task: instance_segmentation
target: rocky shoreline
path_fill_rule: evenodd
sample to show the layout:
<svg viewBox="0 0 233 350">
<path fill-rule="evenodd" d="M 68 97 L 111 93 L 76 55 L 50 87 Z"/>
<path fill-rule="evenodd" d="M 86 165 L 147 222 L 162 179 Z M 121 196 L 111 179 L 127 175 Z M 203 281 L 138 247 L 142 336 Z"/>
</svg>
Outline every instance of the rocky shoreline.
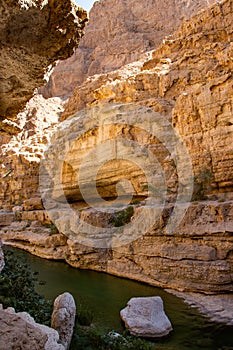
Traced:
<svg viewBox="0 0 233 350">
<path fill-rule="evenodd" d="M 203 316 L 216 323 L 220 323 L 224 324 L 228 326 L 233 326 L 233 294 L 231 293 L 227 294 L 210 295 L 198 293 L 184 292 L 180 292 L 175 290 L 169 289 L 164 290 L 184 300 L 190 306 L 197 309 Z M 5 244 L 11 246 L 21 249 L 25 250 L 39 257 L 45 258 L 44 254 L 40 252 L 36 251 L 32 251 L 26 248 L 21 245 L 7 242 L 9 243 Z M 45 259 L 60 261 L 63 260 L 61 256 L 58 257 L 54 256 L 50 256 Z M 3 267 L 3 259 L 1 259 L 2 265 Z M 2 253 L 2 249 L 0 252 Z"/>
<path fill-rule="evenodd" d="M 219 323 L 225 324 L 229 326 L 233 326 L 233 294 L 210 295 L 206 295 L 198 293 L 185 293 L 174 291 L 175 290 L 166 289 L 166 291 L 178 297 L 183 299 L 187 304 L 194 308 L 198 309 L 201 314 L 209 319 L 214 322 Z"/>
<path fill-rule="evenodd" d="M 18 348 L 26 350 L 34 349 L 53 350 L 68 350 L 72 338 L 75 321 L 76 309 L 75 301 L 70 293 L 64 293 L 58 296 L 54 302 L 53 314 L 52 315 L 51 327 L 50 327 L 36 323 L 34 319 L 26 312 L 15 312 L 14 308 L 10 307 L 4 310 L 0 303 L 0 348 L 3 350 L 11 350 L 18 347 Z"/>
<path fill-rule="evenodd" d="M 103 0 L 97 3 L 92 10 L 86 38 L 81 41 L 88 14 L 68 0 L 58 1 L 27 0 L 20 2 L 3 0 L 0 5 L 3 16 L 1 36 L 3 47 L 0 57 L 2 64 L 0 123 L 1 164 L 0 169 L 0 238 L 3 242 L 43 258 L 64 261 L 76 268 L 99 271 L 160 287 L 180 297 L 215 322 L 233 325 L 232 293 L 233 289 L 233 170 L 232 146 L 233 124 L 232 120 L 233 62 L 233 0 L 216 1 L 182 0 L 159 2 L 148 0 L 147 6 L 135 0 L 133 8 L 131 0 Z M 156 179 L 163 178 L 166 189 L 166 204 L 158 218 L 148 230 L 127 244 L 120 244 L 103 246 L 88 245 L 74 237 L 82 229 L 79 219 L 95 227 L 103 227 L 103 237 L 125 218 L 134 225 L 135 233 L 141 232 L 144 221 L 155 218 L 149 212 L 140 223 L 135 218 L 143 209 L 148 194 L 161 188 L 146 182 L 144 171 L 158 163 L 154 173 Z M 136 201 L 122 210 L 121 221 L 117 223 L 117 214 L 99 213 L 92 207 L 83 205 L 80 186 L 93 189 L 90 175 L 97 164 L 92 159 L 104 163 L 107 151 L 97 147 L 104 143 L 111 143 L 112 158 L 96 176 L 98 193 L 107 201 L 118 196 L 117 185 L 124 179 L 133 184 Z M 152 132 L 153 128 L 160 130 L 167 122 L 179 135 L 187 150 L 192 170 L 193 197 L 186 200 L 189 207 L 172 231 L 165 230 L 181 188 L 186 188 L 187 158 L 178 164 L 177 144 L 163 142 Z M 60 145 L 59 156 L 52 150 L 48 158 L 52 160 L 54 190 L 51 198 L 61 202 L 62 187 L 68 204 L 78 213 L 76 217 L 52 202 L 48 203 L 48 209 L 43 206 L 39 187 L 41 160 L 56 137 Z M 119 136 L 124 142 L 124 156 L 128 155 L 129 144 L 139 143 L 144 148 L 139 157 L 149 154 L 145 169 L 132 165 L 131 159 L 117 158 L 119 146 L 110 142 Z M 144 122 L 150 111 L 157 117 L 156 122 L 148 122 L 149 133 L 125 117 L 125 106 L 131 106 L 137 119 Z M 57 60 L 69 57 L 80 42 L 80 48 L 69 60 L 57 66 L 46 87 L 42 88 L 45 70 Z M 102 105 L 107 105 L 102 118 L 115 116 L 121 124 L 113 123 L 109 128 L 99 124 L 94 125 L 97 110 L 103 111 Z M 97 151 L 87 164 L 82 183 L 77 185 L 77 174 L 87 153 L 93 149 Z M 60 152 L 70 146 L 61 168 Z M 0 250 L 0 271 L 5 264 Z M 57 181 L 56 168 L 60 170 L 61 182 Z M 40 86 L 45 97 L 34 91 Z M 74 143 L 73 135 L 77 137 L 77 124 L 79 128 L 78 141 Z M 91 239 L 96 238 L 96 231 L 90 230 Z M 24 109 L 26 102 L 35 94 Z"/>
<path fill-rule="evenodd" d="M 230 231 L 232 220 L 229 214 L 233 205 L 232 201 L 221 202 L 209 201 L 192 204 L 188 211 L 184 224 L 179 227 L 176 245 L 174 247 L 177 253 L 169 256 L 169 245 L 164 244 L 161 234 L 153 245 L 153 237 L 149 236 L 151 247 L 159 253 L 154 255 L 154 265 L 147 270 L 148 265 L 143 265 L 143 260 L 134 260 L 139 256 L 139 252 L 134 253 L 138 244 L 145 252 L 145 238 L 132 242 L 128 248 L 125 246 L 117 248 L 118 252 L 124 248 L 124 256 L 129 258 L 122 260 L 121 255 L 105 250 L 85 247 L 58 232 L 54 227 L 45 211 L 41 210 L 15 210 L 7 215 L 4 211 L 0 213 L 0 233 L 3 243 L 22 249 L 43 258 L 55 260 L 62 260 L 74 267 L 105 272 L 114 275 L 148 283 L 154 286 L 158 286 L 184 299 L 189 304 L 198 308 L 201 313 L 216 322 L 232 325 L 232 294 L 228 294 L 231 290 L 231 280 L 229 280 L 230 290 L 226 288 L 226 279 L 222 279 L 225 271 L 226 277 L 232 278 L 227 266 L 231 266 L 232 239 L 230 235 L 228 240 L 226 233 Z M 161 262 L 164 258 L 168 267 L 168 258 L 175 264 L 178 283 L 174 284 L 174 278 L 171 271 L 164 284 L 163 273 L 161 269 L 160 279 L 151 278 L 151 271 L 158 268 L 157 262 Z M 180 278 L 184 279 L 184 262 L 192 261 L 192 271 L 184 286 L 179 283 Z M 202 282 L 203 264 L 209 264 L 211 271 L 211 278 L 208 282 L 208 274 Z M 184 244 L 185 236 L 191 236 L 195 243 L 190 251 L 189 246 Z M 202 210 L 204 217 L 199 216 L 195 224 L 196 213 Z M 219 266 L 220 275 L 216 274 L 216 266 Z M 89 211 L 87 208 L 87 213 L 82 209 L 82 215 L 86 216 Z M 204 231 L 206 245 L 203 245 L 203 235 Z M 218 240 L 221 231 L 223 240 Z M 218 287 L 210 288 L 208 283 Z M 208 210 L 215 214 L 210 217 Z M 35 208 L 36 201 L 31 201 Z M 197 274 L 196 282 L 194 283 L 195 274 Z M 196 270 L 200 263 L 201 268 Z M 227 212 L 227 217 L 222 215 Z M 30 209 L 26 205 L 24 209 Z M 188 225 L 189 220 L 191 225 Z"/>
</svg>

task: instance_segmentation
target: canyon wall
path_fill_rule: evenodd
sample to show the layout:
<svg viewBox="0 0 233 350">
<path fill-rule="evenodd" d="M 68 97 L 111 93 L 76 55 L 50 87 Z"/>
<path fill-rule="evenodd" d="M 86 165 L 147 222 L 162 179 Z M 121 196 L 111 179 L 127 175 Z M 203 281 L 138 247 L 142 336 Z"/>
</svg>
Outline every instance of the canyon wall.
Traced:
<svg viewBox="0 0 233 350">
<path fill-rule="evenodd" d="M 0 10 L 2 20 L 0 26 L 0 39 L 1 43 L 0 62 L 0 132 L 1 158 L 0 171 L 1 175 L 0 192 L 1 202 L 0 207 L 4 203 L 18 203 L 21 197 L 25 199 L 37 191 L 38 175 L 38 163 L 48 138 L 44 130 L 57 122 L 57 114 L 61 111 L 62 102 L 57 99 L 49 101 L 43 100 L 39 95 L 35 96 L 24 111 L 23 110 L 28 100 L 33 96 L 35 89 L 44 84 L 46 70 L 58 60 L 65 59 L 73 54 L 74 48 L 78 46 L 87 20 L 87 12 L 69 0 L 63 1 L 43 1 L 39 0 L 33 1 L 1 1 Z"/>
<path fill-rule="evenodd" d="M 232 217 L 233 162 L 231 145 L 232 135 L 232 69 L 233 61 L 232 32 L 233 0 L 224 0 L 202 11 L 183 23 L 171 36 L 165 38 L 158 48 L 141 55 L 141 59 L 114 71 L 90 77 L 74 90 L 62 114 L 63 104 L 54 107 L 57 98 L 47 100 L 47 106 L 42 113 L 33 109 L 33 103 L 23 115 L 24 126 L 18 136 L 7 141 L 2 148 L 5 152 L 3 159 L 5 167 L 1 170 L 3 180 L 0 191 L 0 199 L 3 207 L 0 217 L 1 235 L 4 241 L 43 257 L 53 259 L 63 259 L 73 266 L 81 268 L 88 268 L 142 281 L 165 288 L 172 288 L 182 291 L 197 291 L 205 293 L 219 293 L 232 291 L 233 262 Z M 87 151 L 110 139 L 119 134 L 126 141 L 140 141 L 147 148 L 151 146 L 165 173 L 165 181 L 171 195 L 167 197 L 163 211 L 149 231 L 131 242 L 123 245 L 100 247 L 84 245 L 75 235 L 79 222 L 69 209 L 76 210 L 77 218 L 99 227 L 114 229 L 118 215 L 99 213 L 84 203 L 78 187 L 76 174 L 80 166 L 80 157 Z M 93 126 L 93 109 L 105 103 L 113 114 L 116 105 L 150 109 L 163 121 L 171 124 L 180 134 L 189 153 L 193 171 L 194 189 L 192 202 L 183 218 L 171 232 L 167 232 L 166 227 L 174 207 L 178 191 L 176 165 L 171 159 L 172 153 L 164 150 L 156 139 L 138 131 L 135 125 L 129 127 L 122 121 L 120 125 L 112 124 L 108 131 Z M 61 139 L 61 151 L 70 145 L 76 128 L 67 133 L 67 143 L 63 142 L 62 136 L 69 127 L 79 127 L 78 120 L 82 122 L 79 137 L 62 169 L 62 182 L 69 208 L 58 208 L 62 200 L 56 185 L 45 212 L 38 191 L 39 164 L 47 143 Z M 130 206 L 134 209 L 127 219 L 133 224 L 145 204 L 149 189 L 139 186 L 144 180 L 142 172 L 121 161 L 109 164 L 98 175 L 98 191 L 105 198 L 115 197 L 114 187 L 124 176 L 134 183 L 136 199 Z M 61 158 L 51 154 L 53 172 L 60 166 Z M 53 118 L 43 118 L 47 110 L 52 110 Z M 44 104 L 42 96 L 38 95 L 34 101 Z M 89 183 L 88 173 L 83 178 L 84 185 Z M 106 155 L 100 151 L 97 155 L 100 161 Z M 58 114 L 62 115 L 63 124 L 58 122 Z M 60 233 L 55 230 L 51 218 L 56 224 Z M 105 5 L 105 0 L 93 8 Z M 82 119 L 86 112 L 90 118 Z M 136 231 L 140 232 L 141 227 L 136 225 Z M 94 229 L 90 234 L 95 237 Z M 36 129 L 36 120 L 40 120 Z M 93 169 L 91 162 L 87 166 Z M 186 169 L 183 163 L 184 174 Z"/>
<path fill-rule="evenodd" d="M 112 71 L 128 63 L 139 59 L 142 54 L 157 47 L 162 41 L 164 37 L 173 33 L 184 20 L 189 18 L 202 9 L 216 2 L 216 0 L 168 0 L 162 1 L 147 0 L 145 4 L 139 0 L 135 0 L 132 7 L 132 0 L 102 0 L 95 3 L 90 13 L 90 19 L 83 37 L 78 48 L 72 57 L 65 61 L 59 63 L 55 68 L 46 86 L 40 90 L 45 97 L 65 96 L 70 95 L 75 87 L 83 82 L 87 77 L 106 72 Z"/>
<path fill-rule="evenodd" d="M 69 235 L 58 233 L 50 223 L 47 213 L 42 210 L 21 211 L 13 215 L 6 226 L 1 228 L 0 233 L 4 242 L 25 250 L 44 258 L 62 260 L 77 268 L 90 269 L 141 281 L 164 288 L 172 288 L 176 290 L 188 292 L 200 292 L 209 294 L 231 292 L 233 291 L 232 281 L 233 269 L 233 247 L 232 234 L 233 208 L 232 201 L 220 202 L 208 201 L 191 204 L 183 220 L 173 232 L 167 233 L 166 228 L 167 220 L 171 214 L 172 208 L 167 206 L 150 232 L 149 232 L 130 243 L 110 249 L 93 247 L 81 244 L 81 239 L 77 239 L 71 230 L 75 223 L 71 218 L 69 211 L 62 213 L 67 217 L 60 219 L 60 227 L 69 225 Z M 101 216 L 91 209 L 81 209 L 79 213 L 80 219 L 99 226 L 104 223 L 106 228 L 106 214 Z M 140 208 L 139 204 L 133 205 L 135 216 Z M 59 209 L 53 209 L 53 215 L 59 214 Z M 92 241 L 96 244 L 96 237 Z M 136 230 L 141 227 L 134 226 Z"/>
<path fill-rule="evenodd" d="M 205 187 L 206 194 L 224 192 L 232 192 L 233 188 L 232 178 L 233 164 L 231 141 L 233 131 L 232 116 L 232 95 L 233 87 L 232 70 L 233 66 L 232 57 L 233 53 L 232 36 L 232 1 L 227 1 L 215 5 L 186 22 L 156 50 L 146 54 L 143 60 L 130 64 L 116 71 L 90 78 L 80 86 L 76 88 L 65 107 L 62 118 L 64 120 L 86 107 L 94 106 L 98 103 L 134 103 L 135 106 L 142 105 L 150 107 L 172 123 L 173 127 L 177 129 L 185 142 L 191 158 L 194 172 L 198 183 Z"/>
<path fill-rule="evenodd" d="M 86 11 L 79 7 L 69 0 L 62 1 L 42 0 L 7 1 L 3 0 L 0 4 L 1 21 L 0 26 L 0 40 L 1 44 L 0 59 L 0 126 L 1 164 L 0 162 L 1 181 L 0 186 L 1 198 L 6 199 L 5 203 L 9 203 L 6 193 L 12 190 L 7 178 L 13 170 L 11 163 L 17 163 L 16 167 L 19 174 L 21 168 L 21 181 L 17 181 L 20 175 L 14 174 L 13 187 L 20 189 L 28 187 L 27 196 L 33 192 L 33 178 L 37 177 L 33 164 L 20 157 L 15 147 L 13 157 L 11 148 L 10 156 L 2 146 L 13 140 L 25 128 L 24 139 L 34 135 L 38 131 L 33 120 L 32 110 L 36 111 L 36 105 L 27 113 L 28 118 L 18 114 L 25 106 L 28 100 L 33 96 L 35 89 L 44 84 L 46 70 L 58 60 L 65 59 L 70 56 L 82 37 L 87 15 Z M 0 249 L 0 272 L 4 264 L 2 251 Z M 29 139 L 26 144 L 32 144 L 31 153 L 33 159 L 34 157 L 33 142 Z M 28 183 L 23 183 L 29 167 Z M 38 139 L 43 139 L 43 132 L 38 134 Z M 9 216 L 4 214 L 6 224 Z M 43 123 L 38 129 L 43 129 Z M 35 123 L 39 126 L 40 120 Z M 45 115 L 43 119 L 46 124 Z"/>
</svg>

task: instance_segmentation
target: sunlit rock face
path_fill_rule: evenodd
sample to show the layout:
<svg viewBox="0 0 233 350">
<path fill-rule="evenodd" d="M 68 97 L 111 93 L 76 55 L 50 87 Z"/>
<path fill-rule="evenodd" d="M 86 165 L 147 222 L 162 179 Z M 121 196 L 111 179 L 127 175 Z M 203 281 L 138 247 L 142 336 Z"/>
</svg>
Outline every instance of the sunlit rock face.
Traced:
<svg viewBox="0 0 233 350">
<path fill-rule="evenodd" d="M 58 98 L 54 98 L 45 100 L 41 95 L 35 95 L 27 104 L 25 110 L 17 115 L 14 124 L 17 125 L 18 130 L 16 135 L 11 135 L 4 133 L 0 140 L 1 145 L 0 154 L 1 159 L 0 172 L 1 179 L 0 188 L 0 206 L 6 206 L 6 210 L 10 210 L 14 205 L 22 204 L 24 200 L 39 197 L 38 188 L 38 175 L 40 160 L 43 155 L 46 145 L 50 142 L 50 138 L 55 130 L 58 123 L 58 119 L 63 109 L 63 102 Z"/>
<path fill-rule="evenodd" d="M 1 172 L 3 180 L 0 190 L 0 198 L 4 208 L 21 207 L 18 214 L 7 216 L 8 225 L 2 224 L 1 233 L 4 241 L 47 258 L 63 259 L 73 266 L 80 268 L 88 268 L 142 281 L 165 288 L 206 293 L 219 293 L 232 291 L 233 212 L 232 203 L 232 131 L 232 14 L 233 0 L 227 0 L 218 3 L 186 21 L 173 35 L 165 39 L 158 48 L 147 53 L 139 60 L 114 71 L 91 77 L 76 88 L 65 107 L 62 102 L 55 112 L 51 98 L 47 100 L 47 109 L 33 110 L 32 104 L 24 117 L 25 127 L 21 129 L 20 138 L 4 138 L 4 149 L 7 159 Z M 81 165 L 85 163 L 81 184 L 92 189 L 90 175 L 97 161 L 107 160 L 108 150 L 91 154 L 89 159 L 84 155 L 110 141 L 110 149 L 119 156 L 119 145 L 113 143 L 115 136 L 122 138 L 126 144 L 125 155 L 132 160 L 128 148 L 130 142 L 142 143 L 146 148 L 151 145 L 155 151 L 154 155 L 163 170 L 166 188 L 171 200 L 166 202 L 162 213 L 148 230 L 129 242 L 115 240 L 116 245 L 103 246 L 95 245 L 96 233 L 95 228 L 115 229 L 117 214 L 99 212 L 82 201 L 83 195 L 78 184 Z M 177 198 L 178 184 L 183 184 L 172 159 L 174 153 L 165 147 L 149 132 L 142 132 L 136 126 L 122 121 L 120 114 L 110 107 L 116 105 L 130 105 L 136 110 L 141 108 L 150 109 L 180 133 L 188 152 L 194 174 L 194 201 L 172 231 L 167 231 L 167 224 Z M 138 200 L 128 218 L 128 224 L 133 223 L 136 235 L 141 232 L 144 226 L 151 218 L 150 214 L 140 224 L 134 222 L 146 202 L 149 191 L 144 172 L 134 161 L 113 158 L 102 165 L 96 175 L 98 196 L 111 202 L 118 194 L 118 183 L 129 194 L 132 189 Z M 52 145 L 54 140 L 61 141 L 57 156 L 53 152 L 52 180 L 55 184 L 47 212 L 34 208 L 38 200 L 28 201 L 28 197 L 38 198 L 39 166 L 47 144 Z M 84 114 L 103 105 L 107 105 L 119 121 L 107 127 L 93 125 L 93 114 L 88 116 Z M 90 236 L 91 244 L 84 244 L 78 235 L 82 228 L 78 219 L 91 225 Z M 53 212 L 51 218 L 58 221 L 59 234 L 53 234 L 42 225 L 50 224 L 49 211 Z M 67 205 L 62 214 L 58 206 L 65 198 Z M 36 96 L 35 101 L 44 106 L 44 98 Z M 17 218 L 26 222 L 20 226 Z M 144 113 L 135 119 L 143 119 Z M 66 158 L 61 158 L 66 150 Z M 183 163 L 184 171 L 188 163 Z M 77 209 L 75 217 L 72 209 Z M 92 199 L 92 192 L 87 199 Z"/>
<path fill-rule="evenodd" d="M 103 198 L 109 200 L 119 196 L 131 196 L 145 198 L 154 190 L 163 197 L 163 191 L 167 191 L 165 184 L 169 192 L 175 194 L 177 190 L 177 173 L 174 161 L 162 141 L 175 149 L 176 144 L 180 141 L 173 135 L 171 126 L 163 116 L 149 108 L 137 107 L 133 104 L 108 104 L 92 109 L 87 109 L 79 113 L 67 123 L 60 125 L 44 157 L 48 157 L 47 166 L 52 176 L 54 185 L 53 196 L 59 199 L 59 192 L 65 195 L 67 200 L 72 202 L 88 198 L 97 200 Z M 184 154 L 180 161 L 187 168 L 187 163 Z M 158 123 L 156 128 L 154 122 Z"/>
<path fill-rule="evenodd" d="M 103 0 L 95 3 L 90 13 L 90 20 L 85 32 L 85 35 L 81 41 L 79 47 L 73 56 L 67 60 L 58 64 L 53 73 L 47 85 L 41 91 L 45 97 L 62 96 L 70 95 L 76 86 L 81 84 L 84 80 L 90 76 L 107 72 L 112 71 L 128 63 L 139 59 L 143 53 L 157 47 L 162 41 L 164 37 L 173 33 L 185 19 L 189 19 L 193 15 L 202 9 L 216 2 L 216 0 L 168 0 L 162 1 L 156 0 L 147 0 L 145 3 L 139 0 L 125 0 Z"/>
<path fill-rule="evenodd" d="M 126 328 L 129 330 L 130 334 L 146 338 L 160 338 L 168 335 L 173 329 L 170 321 L 165 313 L 163 306 L 163 300 L 159 297 L 147 297 L 145 298 L 140 297 L 136 298 L 131 298 L 128 302 L 126 307 L 120 311 L 120 315 L 122 320 L 125 324 Z"/>
<path fill-rule="evenodd" d="M 127 102 L 149 106 L 166 117 L 178 131 L 184 140 L 190 154 L 196 179 L 196 192 L 203 192 L 207 193 L 231 192 L 233 188 L 232 175 L 233 163 L 231 141 L 233 135 L 232 112 L 232 72 L 233 66 L 232 57 L 233 53 L 232 38 L 232 0 L 219 3 L 195 16 L 191 20 L 186 22 L 156 50 L 146 54 L 143 59 L 110 73 L 94 76 L 75 89 L 67 104 L 63 115 L 63 119 L 73 116 L 78 110 L 101 103 Z"/>
<path fill-rule="evenodd" d="M 0 131 L 5 131 L 10 134 L 17 134 L 17 126 L 12 122 L 18 113 L 25 105 L 28 100 L 33 96 L 34 90 L 45 83 L 44 76 L 45 72 L 49 65 L 54 64 L 58 59 L 62 60 L 71 56 L 75 47 L 77 47 L 84 30 L 87 13 L 70 0 L 60 1 L 47 0 L 47 1 L 38 0 L 32 1 L 8 1 L 2 0 L 0 6 L 0 13 L 1 17 L 0 32 L 1 49 L 0 56 Z"/>
<path fill-rule="evenodd" d="M 181 291 L 198 292 L 209 294 L 233 292 L 232 284 L 233 262 L 232 256 L 233 246 L 232 238 L 233 206 L 231 202 L 222 203 L 211 201 L 191 205 L 181 223 L 170 234 L 166 230 L 167 220 L 171 213 L 171 207 L 167 207 L 157 221 L 152 230 L 128 244 L 119 245 L 110 249 L 94 247 L 98 237 L 94 237 L 94 230 L 97 226 L 114 229 L 114 225 L 109 225 L 109 216 L 103 213 L 96 215 L 93 209 L 80 210 L 80 219 L 93 225 L 92 246 L 83 245 L 76 235 L 66 235 L 52 231 L 50 227 L 41 226 L 41 222 L 49 224 L 49 220 L 43 211 L 36 211 L 22 212 L 22 221 L 13 221 L 12 224 L 1 228 L 0 233 L 4 242 L 28 251 L 44 258 L 62 260 L 77 268 L 88 269 L 105 272 L 118 276 L 122 276 L 165 288 L 170 288 Z M 65 233 L 65 225 L 69 224 L 72 230 L 75 224 L 73 215 L 73 222 L 68 222 L 70 212 L 66 211 L 60 221 Z M 134 205 L 133 221 L 141 209 L 140 204 Z M 54 215 L 59 212 L 59 208 L 53 208 Z"/>
</svg>

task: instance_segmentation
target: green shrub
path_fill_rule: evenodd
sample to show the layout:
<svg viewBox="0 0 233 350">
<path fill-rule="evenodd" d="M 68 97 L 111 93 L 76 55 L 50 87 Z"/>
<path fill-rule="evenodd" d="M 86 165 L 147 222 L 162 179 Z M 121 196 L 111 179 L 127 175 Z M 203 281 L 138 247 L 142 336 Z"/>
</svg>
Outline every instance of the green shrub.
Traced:
<svg viewBox="0 0 233 350">
<path fill-rule="evenodd" d="M 194 201 L 205 199 L 206 194 L 210 193 L 212 188 L 211 183 L 213 180 L 213 175 L 210 170 L 211 169 L 205 168 L 199 171 L 199 172 L 194 178 L 194 187 L 192 199 Z"/>
<path fill-rule="evenodd" d="M 55 234 L 59 233 L 59 232 L 55 224 L 53 223 L 48 224 L 44 225 L 48 228 L 50 228 L 50 233 L 49 234 L 50 236 Z"/>
<path fill-rule="evenodd" d="M 218 201 L 219 203 L 224 202 L 225 202 L 225 198 L 219 198 Z"/>
<path fill-rule="evenodd" d="M 34 318 L 36 322 L 41 323 L 46 325 L 50 325 L 50 323 L 53 305 L 52 301 L 48 301 L 36 292 L 36 283 L 39 282 L 36 276 L 36 273 L 33 274 L 31 270 L 27 265 L 23 258 L 19 261 L 10 250 L 4 250 L 5 266 L 0 276 L 0 303 L 2 303 L 4 308 L 13 307 L 18 312 L 26 311 Z"/>
<path fill-rule="evenodd" d="M 134 209 L 132 206 L 128 206 L 126 209 L 122 210 L 115 214 L 109 219 L 109 223 L 114 225 L 115 227 L 119 227 L 129 223 L 134 213 Z"/>
<path fill-rule="evenodd" d="M 94 315 L 92 311 L 92 310 L 89 309 L 86 303 L 82 302 L 80 302 L 80 303 L 76 305 L 76 315 L 78 323 L 83 326 L 88 326 L 92 323 Z"/>
<path fill-rule="evenodd" d="M 118 337 L 112 337 L 112 332 L 105 334 L 99 329 L 95 327 L 81 327 L 76 322 L 76 325 L 70 348 L 70 350 L 121 350 L 153 350 L 153 345 L 149 342 L 139 338 L 130 336 L 129 335 L 123 336 L 119 335 Z"/>
</svg>

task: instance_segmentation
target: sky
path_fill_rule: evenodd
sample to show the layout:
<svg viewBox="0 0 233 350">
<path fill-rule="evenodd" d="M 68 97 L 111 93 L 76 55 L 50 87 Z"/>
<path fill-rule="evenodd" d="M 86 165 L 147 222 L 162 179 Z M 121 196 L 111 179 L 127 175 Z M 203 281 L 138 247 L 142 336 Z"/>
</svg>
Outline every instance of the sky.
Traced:
<svg viewBox="0 0 233 350">
<path fill-rule="evenodd" d="M 93 5 L 96 0 L 75 0 L 78 5 L 82 7 L 86 10 L 89 11 Z"/>
</svg>

